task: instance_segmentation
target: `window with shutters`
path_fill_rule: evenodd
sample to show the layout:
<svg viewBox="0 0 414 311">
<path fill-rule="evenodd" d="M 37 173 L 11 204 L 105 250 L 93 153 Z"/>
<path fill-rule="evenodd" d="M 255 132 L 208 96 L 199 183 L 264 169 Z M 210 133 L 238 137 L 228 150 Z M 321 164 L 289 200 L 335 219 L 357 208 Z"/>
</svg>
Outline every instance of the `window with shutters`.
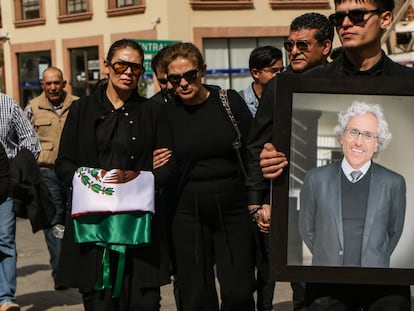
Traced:
<svg viewBox="0 0 414 311">
<path fill-rule="evenodd" d="M 45 24 L 46 20 L 44 17 L 44 13 L 43 0 L 14 0 L 15 18 L 15 28 L 23 27 L 41 25 Z"/>
<path fill-rule="evenodd" d="M 250 9 L 254 8 L 253 4 L 253 0 L 190 0 L 189 3 L 193 10 L 204 10 L 225 9 Z"/>
<path fill-rule="evenodd" d="M 326 9 L 330 8 L 329 1 L 330 0 L 269 0 L 269 5 L 270 5 L 272 9 L 276 10 L 277 9 Z"/>
<path fill-rule="evenodd" d="M 112 17 L 119 16 L 137 14 L 141 14 L 145 12 L 146 5 L 145 4 L 145 0 L 108 0 L 108 8 L 106 12 L 108 17 Z"/>
<path fill-rule="evenodd" d="M 91 10 L 91 0 L 59 0 L 59 14 L 58 19 L 59 23 L 63 23 L 80 21 L 92 19 L 93 14 Z"/>
</svg>

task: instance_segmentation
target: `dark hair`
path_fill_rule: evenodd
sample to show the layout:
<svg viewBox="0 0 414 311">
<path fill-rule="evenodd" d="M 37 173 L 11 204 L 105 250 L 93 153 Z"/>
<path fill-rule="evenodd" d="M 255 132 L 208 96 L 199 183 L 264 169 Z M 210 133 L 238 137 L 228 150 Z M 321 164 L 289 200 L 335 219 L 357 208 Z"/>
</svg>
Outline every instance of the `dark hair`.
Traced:
<svg viewBox="0 0 414 311">
<path fill-rule="evenodd" d="M 334 35 L 334 28 L 332 24 L 327 17 L 319 13 L 313 12 L 309 12 L 311 13 L 306 13 L 297 17 L 291 22 L 290 29 L 291 32 L 300 30 L 305 29 L 316 29 L 317 31 L 315 37 L 319 44 L 323 44 L 327 40 L 333 41 Z"/>
<path fill-rule="evenodd" d="M 142 48 L 136 40 L 130 39 L 121 39 L 114 42 L 109 49 L 107 55 L 106 60 L 111 62 L 113 57 L 117 50 L 122 49 L 129 47 L 135 50 L 139 53 L 142 58 L 143 61 L 144 57 L 144 52 Z"/>
<path fill-rule="evenodd" d="M 151 64 L 151 68 L 154 73 L 157 74 L 157 68 L 161 63 L 164 57 L 165 53 L 169 46 L 166 46 L 161 49 L 152 57 Z"/>
<path fill-rule="evenodd" d="M 108 84 L 108 78 L 104 78 L 99 80 L 92 86 L 91 90 L 91 94 L 95 94 L 96 92 L 102 88 L 102 89 L 106 89 L 106 88 Z"/>
<path fill-rule="evenodd" d="M 162 62 L 166 72 L 168 72 L 167 68 L 170 63 L 176 59 L 180 57 L 184 59 L 188 59 L 192 64 L 196 66 L 197 69 L 201 69 L 204 64 L 204 60 L 202 55 L 200 51 L 193 43 L 186 42 L 184 43 L 177 43 L 170 45 L 164 55 L 163 62 Z"/>
<path fill-rule="evenodd" d="M 281 59 L 282 59 L 282 51 L 279 49 L 273 46 L 269 45 L 265 46 L 259 46 L 252 50 L 249 57 L 249 68 L 250 70 L 254 68 L 259 69 L 263 69 L 263 68 L 272 66 L 275 62 Z"/>
<path fill-rule="evenodd" d="M 340 56 L 344 50 L 345 49 L 341 46 L 334 48 L 330 53 L 329 57 L 333 60 Z"/>
<path fill-rule="evenodd" d="M 376 6 L 376 8 L 381 10 L 384 11 L 393 11 L 395 4 L 394 0 L 352 0 L 355 1 L 357 3 L 364 3 L 369 2 Z M 344 0 L 334 0 L 335 6 L 336 6 L 346 1 Z M 345 0 L 348 1 L 350 0 Z"/>
</svg>

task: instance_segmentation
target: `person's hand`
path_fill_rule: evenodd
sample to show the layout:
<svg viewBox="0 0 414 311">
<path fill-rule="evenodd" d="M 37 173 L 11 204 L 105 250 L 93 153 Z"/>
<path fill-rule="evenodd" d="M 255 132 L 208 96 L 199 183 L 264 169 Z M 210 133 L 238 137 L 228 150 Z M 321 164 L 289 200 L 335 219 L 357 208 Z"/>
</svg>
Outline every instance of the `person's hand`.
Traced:
<svg viewBox="0 0 414 311">
<path fill-rule="evenodd" d="M 171 150 L 170 150 L 167 148 L 160 148 L 153 151 L 153 169 L 156 169 L 166 164 L 171 156 Z"/>
<path fill-rule="evenodd" d="M 130 181 L 138 176 L 140 172 L 139 171 L 125 170 L 117 169 L 113 169 L 109 171 L 102 170 L 103 178 L 102 176 L 102 181 L 108 183 L 113 183 L 117 184 L 121 183 L 125 183 Z"/>
<path fill-rule="evenodd" d="M 284 153 L 277 151 L 275 147 L 270 143 L 266 143 L 263 149 L 260 154 L 260 166 L 262 170 L 263 176 L 268 179 L 274 179 L 281 175 L 283 171 L 283 168 L 287 166 L 288 162 L 286 157 Z"/>
<path fill-rule="evenodd" d="M 262 206 L 254 205 L 249 205 L 248 210 L 249 208 L 249 211 L 253 209 L 253 210 L 257 209 L 257 211 L 253 214 L 251 214 L 252 220 L 256 223 L 259 228 L 260 231 L 264 233 L 269 233 L 270 231 L 270 220 L 271 208 L 269 204 L 263 204 Z"/>
</svg>

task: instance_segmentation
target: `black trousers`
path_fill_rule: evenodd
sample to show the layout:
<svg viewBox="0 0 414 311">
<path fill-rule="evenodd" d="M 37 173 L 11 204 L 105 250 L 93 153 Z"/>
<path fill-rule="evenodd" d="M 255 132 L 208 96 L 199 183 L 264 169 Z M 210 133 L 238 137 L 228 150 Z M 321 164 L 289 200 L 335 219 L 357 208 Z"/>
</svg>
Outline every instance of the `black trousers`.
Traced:
<svg viewBox="0 0 414 311">
<path fill-rule="evenodd" d="M 199 193 L 184 191 L 179 200 L 173 221 L 173 238 L 176 256 L 177 270 L 180 286 L 180 297 L 184 311 L 250 311 L 255 311 L 253 295 L 255 286 L 254 271 L 254 236 L 250 225 L 251 221 L 246 209 L 245 193 L 239 189 L 235 189 L 216 193 Z M 219 305 L 215 283 L 215 274 L 214 267 L 216 268 L 217 278 L 220 284 L 221 307 Z"/>
<path fill-rule="evenodd" d="M 305 291 L 306 303 L 308 307 L 308 311 L 394 311 L 410 311 L 411 297 L 409 285 L 398 286 L 394 285 L 373 285 L 339 284 L 331 284 L 307 283 Z"/>
<path fill-rule="evenodd" d="M 160 287 L 156 288 L 138 288 L 132 291 L 130 297 L 126 297 L 123 293 L 120 298 L 112 298 L 112 291 L 110 290 L 97 291 L 92 289 L 86 290 L 80 290 L 82 296 L 84 308 L 85 311 L 159 311 L 161 306 L 160 303 L 161 299 L 160 292 Z"/>
</svg>

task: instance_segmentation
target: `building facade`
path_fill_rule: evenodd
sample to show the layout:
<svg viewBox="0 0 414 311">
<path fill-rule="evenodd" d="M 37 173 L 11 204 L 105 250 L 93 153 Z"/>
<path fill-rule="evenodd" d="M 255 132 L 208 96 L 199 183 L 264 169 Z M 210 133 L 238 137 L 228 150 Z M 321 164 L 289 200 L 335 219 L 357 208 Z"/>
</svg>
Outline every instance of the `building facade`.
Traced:
<svg viewBox="0 0 414 311">
<path fill-rule="evenodd" d="M 142 40 L 153 50 L 170 41 L 190 41 L 196 44 L 204 54 L 208 69 L 206 78 L 207 82 L 238 90 L 245 88 L 250 79 L 248 68 L 248 57 L 251 50 L 258 45 L 271 44 L 281 48 L 288 34 L 289 25 L 293 18 L 305 12 L 315 11 L 328 15 L 333 11 L 333 0 L 57 0 L 53 1 L 39 0 L 0 0 L 2 23 L 0 38 L 3 42 L 4 64 L 4 83 L 5 92 L 15 98 L 22 106 L 26 105 L 29 99 L 39 94 L 41 72 L 50 65 L 61 67 L 68 82 L 68 90 L 78 96 L 89 94 L 94 84 L 102 77 L 102 66 L 107 50 L 113 41 L 124 37 Z M 157 90 L 151 78 L 151 74 L 147 66 L 147 73 L 143 82 L 147 97 L 151 95 Z"/>
</svg>

